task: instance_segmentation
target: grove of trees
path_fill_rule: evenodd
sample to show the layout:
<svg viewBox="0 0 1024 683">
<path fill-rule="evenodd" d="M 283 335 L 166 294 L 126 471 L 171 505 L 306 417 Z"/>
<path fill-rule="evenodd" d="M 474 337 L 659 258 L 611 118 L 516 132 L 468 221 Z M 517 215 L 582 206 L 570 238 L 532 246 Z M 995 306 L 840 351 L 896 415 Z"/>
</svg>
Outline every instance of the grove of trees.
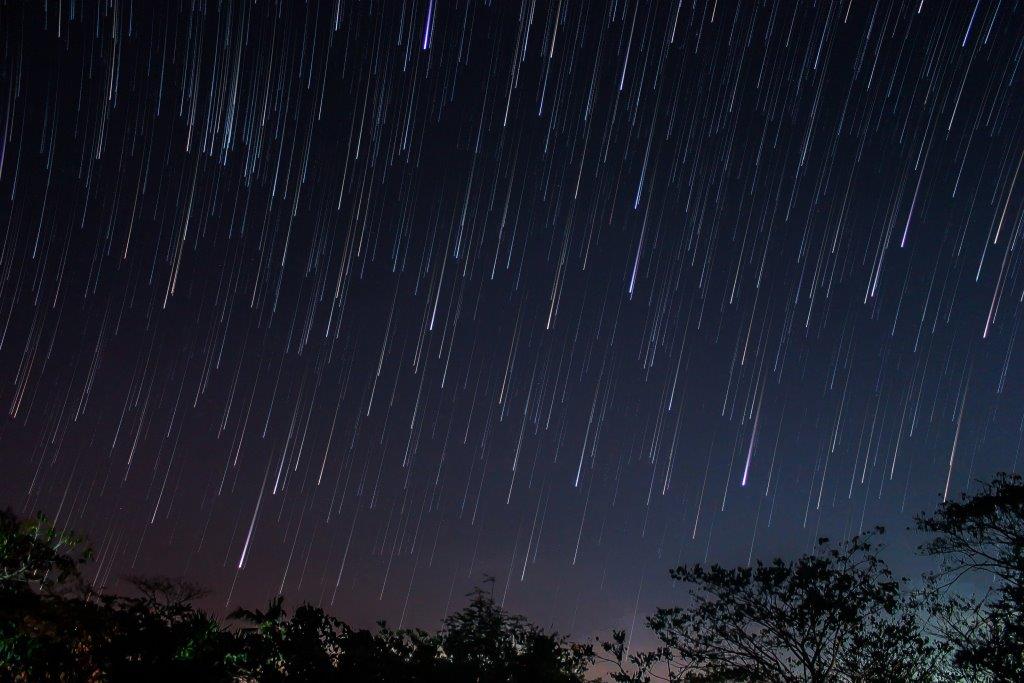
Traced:
<svg viewBox="0 0 1024 683">
<path fill-rule="evenodd" d="M 680 566 L 670 571 L 671 578 L 689 589 L 685 604 L 659 609 L 646 620 L 659 645 L 650 651 L 631 651 L 625 633 L 617 630 L 593 643 L 576 643 L 504 610 L 485 589 L 472 592 L 465 607 L 445 618 L 437 632 L 393 628 L 357 629 L 306 603 L 289 613 L 281 596 L 262 609 L 236 609 L 223 623 L 194 605 L 203 589 L 182 580 L 130 577 L 131 596 L 94 590 L 81 576 L 91 553 L 81 539 L 57 530 L 42 515 L 23 521 L 10 511 L 0 512 L 0 681 L 322 681 L 581 682 L 604 677 L 622 683 L 705 681 L 838 682 L 1024 681 L 1024 481 L 1018 475 L 1001 474 L 916 521 L 922 557 L 934 567 L 915 582 L 894 576 L 880 553 L 879 530 L 836 544 L 822 539 L 815 551 L 789 561 L 778 559 L 748 567 Z"/>
</svg>

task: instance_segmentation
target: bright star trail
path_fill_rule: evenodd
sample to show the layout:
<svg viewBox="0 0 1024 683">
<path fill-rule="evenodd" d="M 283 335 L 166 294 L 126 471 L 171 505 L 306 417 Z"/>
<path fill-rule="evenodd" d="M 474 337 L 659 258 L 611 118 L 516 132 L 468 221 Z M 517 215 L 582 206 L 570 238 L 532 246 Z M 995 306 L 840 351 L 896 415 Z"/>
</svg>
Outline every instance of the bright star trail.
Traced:
<svg viewBox="0 0 1024 683">
<path fill-rule="evenodd" d="M 884 523 L 896 548 L 910 551 L 910 517 L 997 470 L 1019 470 L 1024 420 L 1024 361 L 1016 338 L 1024 308 L 1024 82 L 1024 5 L 1018 0 L 876 2 L 727 2 L 723 0 L 290 2 L 8 2 L 0 3 L 0 405 L 0 502 L 23 514 L 40 510 L 90 537 L 97 553 L 88 579 L 113 589 L 128 574 L 184 575 L 213 589 L 212 607 L 259 604 L 282 591 L 292 605 L 308 599 L 353 622 L 433 627 L 487 573 L 505 606 L 578 637 L 629 624 L 656 604 L 677 600 L 666 571 L 679 562 L 738 563 L 808 550 L 819 535 L 843 538 Z"/>
</svg>

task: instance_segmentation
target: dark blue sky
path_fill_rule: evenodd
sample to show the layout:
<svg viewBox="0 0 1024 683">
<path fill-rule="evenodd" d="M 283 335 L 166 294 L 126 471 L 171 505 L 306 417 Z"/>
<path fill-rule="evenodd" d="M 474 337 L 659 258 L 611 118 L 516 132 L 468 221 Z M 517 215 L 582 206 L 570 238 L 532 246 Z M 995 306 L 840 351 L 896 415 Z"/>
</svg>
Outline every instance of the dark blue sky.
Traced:
<svg viewBox="0 0 1024 683">
<path fill-rule="evenodd" d="M 127 573 L 183 574 L 214 589 L 214 606 L 258 603 L 278 593 L 321 604 L 352 622 L 432 626 L 487 574 L 506 606 L 578 636 L 635 623 L 655 605 L 680 600 L 666 573 L 679 561 L 736 563 L 809 550 L 818 536 L 842 538 L 884 523 L 896 565 L 913 568 L 912 516 L 996 470 L 1018 470 L 1024 396 L 1018 334 L 1022 300 L 1024 7 L 1018 2 L 575 2 L 74 2 L 0 3 L 0 368 L 2 500 L 24 514 L 39 509 L 90 536 L 97 551 L 91 579 L 116 590 Z"/>
</svg>

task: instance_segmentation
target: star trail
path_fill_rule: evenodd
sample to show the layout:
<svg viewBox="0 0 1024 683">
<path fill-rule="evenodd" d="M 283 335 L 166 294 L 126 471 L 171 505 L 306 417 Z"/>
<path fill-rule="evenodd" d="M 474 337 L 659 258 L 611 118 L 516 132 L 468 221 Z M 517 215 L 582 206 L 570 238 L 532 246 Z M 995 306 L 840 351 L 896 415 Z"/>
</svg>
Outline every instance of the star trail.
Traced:
<svg viewBox="0 0 1024 683">
<path fill-rule="evenodd" d="M 0 2 L 0 460 L 0 502 L 88 534 L 96 550 L 89 581 L 114 587 L 125 574 L 180 574 L 211 587 L 216 609 L 285 596 L 318 604 L 353 622 L 431 626 L 488 574 L 500 603 L 575 636 L 632 624 L 653 605 L 676 599 L 666 571 L 679 562 L 744 562 L 808 551 L 819 536 L 844 538 L 883 523 L 897 552 L 916 542 L 901 533 L 913 516 L 997 470 L 1018 471 L 1024 424 L 1024 364 L 1016 337 L 1024 308 L 1024 129 L 1024 5 L 1017 0 L 934 1 L 525 0 L 91 2 Z"/>
</svg>

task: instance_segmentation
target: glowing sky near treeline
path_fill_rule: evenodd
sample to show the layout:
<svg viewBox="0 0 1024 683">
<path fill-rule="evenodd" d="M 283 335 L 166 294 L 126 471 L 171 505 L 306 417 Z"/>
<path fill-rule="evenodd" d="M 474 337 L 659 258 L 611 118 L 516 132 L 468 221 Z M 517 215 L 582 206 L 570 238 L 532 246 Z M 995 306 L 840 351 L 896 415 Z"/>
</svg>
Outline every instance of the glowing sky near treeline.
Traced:
<svg viewBox="0 0 1024 683">
<path fill-rule="evenodd" d="M 678 600 L 666 572 L 679 561 L 735 563 L 807 551 L 819 535 L 843 538 L 880 523 L 903 529 L 913 515 L 998 469 L 1018 469 L 1024 409 L 1024 364 L 1017 335 L 1023 307 L 1024 7 L 1018 0 L 745 2 L 719 0 L 306 2 L 8 2 L 0 4 L 0 452 L 0 501 L 25 514 L 38 509 L 90 537 L 97 553 L 88 578 L 116 590 L 127 573 L 182 574 L 214 589 L 213 605 L 258 604 L 278 593 L 322 605 L 354 623 L 432 626 L 488 573 L 500 602 L 540 623 L 581 635 L 634 624 L 653 606 Z M 898 531 L 889 541 L 907 555 L 917 540 Z"/>
</svg>

